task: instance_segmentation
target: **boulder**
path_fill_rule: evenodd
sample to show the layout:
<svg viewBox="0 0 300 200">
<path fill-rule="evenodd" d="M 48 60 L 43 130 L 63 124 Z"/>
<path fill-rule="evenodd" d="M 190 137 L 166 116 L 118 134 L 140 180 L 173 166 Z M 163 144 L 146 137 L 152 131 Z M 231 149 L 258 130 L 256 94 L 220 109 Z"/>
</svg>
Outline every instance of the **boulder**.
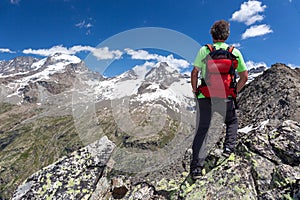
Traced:
<svg viewBox="0 0 300 200">
<path fill-rule="evenodd" d="M 100 178 L 102 177 L 104 169 L 111 154 L 115 147 L 115 146 L 106 136 L 89 145 L 74 152 L 68 156 L 62 158 L 48 167 L 44 168 L 31 176 L 21 185 L 17 189 L 13 196 L 12 200 L 25 199 L 55 199 L 59 200 L 72 199 L 76 200 L 79 199 L 88 199 L 93 193 Z"/>
</svg>

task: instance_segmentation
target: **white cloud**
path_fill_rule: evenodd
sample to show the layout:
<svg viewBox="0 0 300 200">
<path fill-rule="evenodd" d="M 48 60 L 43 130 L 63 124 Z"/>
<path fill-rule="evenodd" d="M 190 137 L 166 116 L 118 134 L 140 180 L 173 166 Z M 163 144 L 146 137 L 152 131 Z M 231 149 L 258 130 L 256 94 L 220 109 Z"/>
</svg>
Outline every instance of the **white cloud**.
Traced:
<svg viewBox="0 0 300 200">
<path fill-rule="evenodd" d="M 286 65 L 293 69 L 298 68 L 300 68 L 300 66 L 299 65 L 291 64 L 290 63 Z"/>
<path fill-rule="evenodd" d="M 89 28 L 93 26 L 90 22 L 87 22 L 84 20 L 74 25 L 77 27 L 82 28 Z"/>
<path fill-rule="evenodd" d="M 237 48 L 242 46 L 241 45 L 240 43 L 239 43 L 232 43 L 234 44 L 230 44 L 235 47 Z"/>
<path fill-rule="evenodd" d="M 28 49 L 23 50 L 23 53 L 26 54 L 32 54 L 44 56 L 48 56 L 52 55 L 56 53 L 71 54 L 75 54 L 73 53 L 65 47 L 64 47 L 60 45 L 59 46 L 55 46 L 50 48 L 51 49 L 39 49 L 35 50 L 30 48 Z"/>
<path fill-rule="evenodd" d="M 253 61 L 248 61 L 244 64 L 246 64 L 248 70 L 254 68 L 254 69 L 262 66 L 267 67 L 267 64 L 263 62 L 257 62 L 257 63 Z"/>
<path fill-rule="evenodd" d="M 137 65 L 134 67 L 133 68 L 134 72 L 139 76 L 137 77 L 143 78 L 148 71 L 152 68 L 155 67 L 156 63 L 154 62 L 150 62 L 146 61 L 143 65 Z"/>
<path fill-rule="evenodd" d="M 81 29 L 86 29 L 86 35 L 92 34 L 91 33 L 91 29 L 89 28 L 93 27 L 93 24 L 91 22 L 87 22 L 93 20 L 92 18 L 88 18 L 87 20 L 83 20 L 76 24 L 74 25 L 77 27 Z"/>
<path fill-rule="evenodd" d="M 262 25 L 258 25 L 252 26 L 245 31 L 242 35 L 242 39 L 246 39 L 252 37 L 260 36 L 270 33 L 274 32 L 273 31 L 270 27 L 269 25 L 263 24 Z"/>
<path fill-rule="evenodd" d="M 24 55 L 25 54 L 33 54 L 43 56 L 50 56 L 56 53 L 70 54 L 73 55 L 75 54 L 83 51 L 90 52 L 99 60 L 114 59 L 120 59 L 122 55 L 122 52 L 118 50 L 111 50 L 110 51 L 108 47 L 97 48 L 89 46 L 82 46 L 80 45 L 74 46 L 70 48 L 63 47 L 62 45 L 57 45 L 59 46 L 54 46 L 48 49 L 39 49 L 35 50 L 30 48 L 31 49 L 27 49 L 23 50 Z"/>
<path fill-rule="evenodd" d="M 143 50 L 134 50 L 127 48 L 126 47 L 125 52 L 129 55 L 130 55 L 132 59 L 150 60 L 155 59 L 153 60 L 157 59 L 158 55 L 156 54 L 149 54 L 147 51 Z"/>
<path fill-rule="evenodd" d="M 236 21 L 244 23 L 249 26 L 250 25 L 256 23 L 254 22 L 259 22 L 263 20 L 264 18 L 264 16 L 258 13 L 264 12 L 265 8 L 267 7 L 266 5 L 262 5 L 262 2 L 255 0 L 249 0 L 248 2 L 244 2 L 240 7 L 240 10 L 237 11 L 233 13 L 231 19 L 232 21 Z"/>
<path fill-rule="evenodd" d="M 130 55 L 132 59 L 147 60 L 153 60 L 159 62 L 167 62 L 169 66 L 180 71 L 180 69 L 190 67 L 190 65 L 186 60 L 174 58 L 175 57 L 171 54 L 167 56 L 163 56 L 156 54 L 151 54 L 148 52 L 144 50 L 133 50 L 128 48 L 124 51 L 129 55 Z"/>
<path fill-rule="evenodd" d="M 126 53 L 131 56 L 131 59 L 137 59 L 141 60 L 150 61 L 144 64 L 148 66 L 156 62 L 167 62 L 169 66 L 179 71 L 182 69 L 190 67 L 190 63 L 186 61 L 187 60 L 174 58 L 175 57 L 171 54 L 167 56 L 157 55 L 159 54 L 152 54 L 144 50 L 133 50 L 128 48 L 123 51 L 119 50 L 110 50 L 109 47 L 105 47 L 97 48 L 95 47 L 78 45 L 68 48 L 61 45 L 57 45 L 52 47 L 48 49 L 24 49 L 22 52 L 25 54 L 33 54 L 43 56 L 50 56 L 56 53 L 61 53 L 70 55 L 74 55 L 80 52 L 90 52 L 99 60 L 118 59 L 122 58 L 123 53 Z"/>
<path fill-rule="evenodd" d="M 85 51 L 90 51 L 90 52 L 94 50 L 95 48 L 96 47 L 87 46 L 78 45 L 74 46 L 68 49 L 70 53 L 70 54 L 74 54 L 78 52 Z"/>
<path fill-rule="evenodd" d="M 101 48 L 95 48 L 91 51 L 94 56 L 99 60 L 114 59 L 120 59 L 123 53 L 121 52 L 123 51 L 117 50 L 109 50 L 109 48 L 108 47 L 105 47 Z"/>
<path fill-rule="evenodd" d="M 0 53 L 16 53 L 16 52 L 9 50 L 11 49 L 5 48 L 0 48 Z"/>
<path fill-rule="evenodd" d="M 186 68 L 190 67 L 190 65 L 187 61 L 182 59 L 178 59 L 174 58 L 175 57 L 171 54 L 166 57 L 164 56 L 159 56 L 159 59 L 158 57 L 157 61 L 162 62 L 167 62 L 169 66 L 170 66 L 177 69 L 182 68 Z"/>
</svg>

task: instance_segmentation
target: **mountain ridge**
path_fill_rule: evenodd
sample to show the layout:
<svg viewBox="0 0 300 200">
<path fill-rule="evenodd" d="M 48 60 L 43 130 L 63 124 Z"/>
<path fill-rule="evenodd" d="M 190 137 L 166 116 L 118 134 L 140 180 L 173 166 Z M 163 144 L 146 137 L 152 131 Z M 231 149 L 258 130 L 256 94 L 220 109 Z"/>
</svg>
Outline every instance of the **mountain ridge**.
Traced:
<svg viewBox="0 0 300 200">
<path fill-rule="evenodd" d="M 289 68 L 283 64 L 277 63 L 250 82 L 238 96 L 240 107 L 240 123 L 235 160 L 228 160 L 221 164 L 217 164 L 222 148 L 223 131 L 215 145 L 211 147 L 206 163 L 206 174 L 200 180 L 193 183 L 187 181 L 191 152 L 190 147 L 195 126 L 195 102 L 190 89 L 189 77 L 168 69 L 165 63 L 159 64 L 153 69 L 143 70 L 144 74 L 151 74 L 146 81 L 142 75 L 132 71 L 113 78 L 105 78 L 93 73 L 81 62 L 67 64 L 66 60 L 58 59 L 59 66 L 63 67 L 61 73 L 53 73 L 49 78 L 30 80 L 29 88 L 22 93 L 29 96 L 33 101 L 23 101 L 18 105 L 9 104 L 5 96 L 6 103 L 2 102 L 0 116 L 6 122 L 0 125 L 0 174 L 0 199 L 11 198 L 14 192 L 16 199 L 32 195 L 34 199 L 50 197 L 62 200 L 64 196 L 55 196 L 54 191 L 62 191 L 63 195 L 69 194 L 70 199 L 75 198 L 79 191 L 83 191 L 87 198 L 98 200 L 107 198 L 140 199 L 196 199 L 209 197 L 220 199 L 238 199 L 242 196 L 249 199 L 300 198 L 299 181 L 299 140 L 300 126 L 297 116 L 299 105 L 299 70 Z M 85 175 L 92 178 L 88 185 L 72 180 L 62 183 L 55 169 L 62 169 L 59 163 L 64 163 L 72 154 L 76 159 L 68 163 L 73 167 L 85 162 L 101 172 L 95 176 Z M 103 166 L 94 166 L 89 153 L 97 151 L 92 149 L 86 154 L 81 154 L 89 143 L 104 140 L 116 145 L 113 153 L 103 152 L 98 154 L 110 159 Z M 53 187 L 41 179 L 52 173 L 51 179 Z M 56 64 L 49 58 L 47 67 Z M 77 167 L 76 172 L 81 173 L 85 168 Z M 70 82 L 69 87 L 65 84 L 60 85 L 62 81 Z M 288 78 L 280 81 L 281 75 Z M 60 172 L 71 175 L 70 171 Z M 13 80 L 6 81 L 0 78 L 6 84 Z M 213 125 L 213 131 L 219 131 Z"/>
</svg>

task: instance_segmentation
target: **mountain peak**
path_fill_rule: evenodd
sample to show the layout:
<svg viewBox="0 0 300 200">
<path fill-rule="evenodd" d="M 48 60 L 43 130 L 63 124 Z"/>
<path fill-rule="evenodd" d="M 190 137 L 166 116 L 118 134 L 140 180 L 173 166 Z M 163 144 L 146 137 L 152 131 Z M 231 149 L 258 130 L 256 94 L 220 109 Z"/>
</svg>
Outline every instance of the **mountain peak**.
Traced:
<svg viewBox="0 0 300 200">
<path fill-rule="evenodd" d="M 54 55 L 48 57 L 50 60 L 58 62 L 62 62 L 67 63 L 65 62 L 72 63 L 76 64 L 81 62 L 81 59 L 74 55 L 65 54 L 61 53 L 57 53 L 53 54 Z"/>
<path fill-rule="evenodd" d="M 263 74 L 248 84 L 240 95 L 239 102 L 242 112 L 241 116 L 243 123 L 247 124 L 251 124 L 270 119 L 271 120 L 276 120 L 283 121 L 281 120 L 291 119 L 296 121 L 300 121 L 300 112 L 299 107 L 297 101 L 300 95 L 300 83 L 299 85 L 300 70 L 292 69 L 285 65 L 280 63 L 276 63 L 270 68 L 263 72 Z"/>
<path fill-rule="evenodd" d="M 182 76 L 179 72 L 171 67 L 165 62 L 161 62 L 157 64 L 157 66 L 152 68 L 145 76 L 145 80 L 149 82 L 163 82 L 166 84 L 164 85 L 169 85 L 175 82 L 178 82 L 180 77 Z"/>
</svg>

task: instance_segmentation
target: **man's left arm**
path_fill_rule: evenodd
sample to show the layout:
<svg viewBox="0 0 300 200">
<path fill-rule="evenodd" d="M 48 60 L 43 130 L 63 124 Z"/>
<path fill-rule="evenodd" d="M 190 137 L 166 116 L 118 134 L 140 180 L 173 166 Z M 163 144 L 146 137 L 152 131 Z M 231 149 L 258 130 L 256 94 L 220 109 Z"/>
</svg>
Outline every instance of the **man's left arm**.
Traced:
<svg viewBox="0 0 300 200">
<path fill-rule="evenodd" d="M 248 73 L 246 65 L 244 61 L 243 56 L 239 50 L 235 48 L 234 50 L 236 57 L 237 55 L 238 64 L 237 71 L 240 78 L 237 84 L 237 92 L 240 92 L 243 88 L 248 80 Z"/>
</svg>

